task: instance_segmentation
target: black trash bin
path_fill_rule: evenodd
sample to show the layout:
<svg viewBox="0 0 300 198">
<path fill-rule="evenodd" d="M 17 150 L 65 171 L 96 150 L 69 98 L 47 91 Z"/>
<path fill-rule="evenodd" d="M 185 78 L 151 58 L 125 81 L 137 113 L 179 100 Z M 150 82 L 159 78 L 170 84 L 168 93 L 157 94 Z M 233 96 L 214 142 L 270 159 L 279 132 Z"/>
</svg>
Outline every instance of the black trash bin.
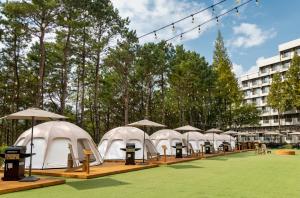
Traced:
<svg viewBox="0 0 300 198">
<path fill-rule="evenodd" d="M 25 177 L 24 172 L 25 174 L 25 158 L 30 156 L 30 154 L 26 154 L 26 147 L 24 146 L 13 146 L 6 148 L 5 153 L 1 154 L 0 153 L 0 157 L 4 158 L 5 159 L 4 164 L 4 177 L 1 179 L 4 181 L 17 181 Z"/>
<path fill-rule="evenodd" d="M 135 144 L 133 143 L 127 143 L 126 146 L 126 148 L 122 148 L 120 149 L 126 152 L 126 158 L 125 165 L 135 165 L 135 152 L 141 149 L 139 148 L 135 148 Z"/>
</svg>

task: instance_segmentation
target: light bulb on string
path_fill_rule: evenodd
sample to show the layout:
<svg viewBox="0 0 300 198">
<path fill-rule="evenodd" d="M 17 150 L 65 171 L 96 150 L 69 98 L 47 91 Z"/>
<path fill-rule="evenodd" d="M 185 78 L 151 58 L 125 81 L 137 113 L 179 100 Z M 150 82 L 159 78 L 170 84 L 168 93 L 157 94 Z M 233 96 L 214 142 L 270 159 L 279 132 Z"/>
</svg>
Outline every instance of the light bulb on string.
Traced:
<svg viewBox="0 0 300 198">
<path fill-rule="evenodd" d="M 255 0 L 257 6 L 258 4 L 259 6 L 259 0 Z"/>
<path fill-rule="evenodd" d="M 194 15 L 191 15 L 192 19 L 192 23 L 194 23 L 195 19 L 194 20 Z"/>
<path fill-rule="evenodd" d="M 240 14 L 238 8 L 239 7 L 234 8 L 236 9 L 236 15 L 239 16 L 240 16 Z"/>
<path fill-rule="evenodd" d="M 217 16 L 216 19 L 217 24 L 219 24 L 219 18 Z"/>
<path fill-rule="evenodd" d="M 199 35 L 201 32 L 201 28 L 202 27 L 198 26 L 198 31 Z"/>
<path fill-rule="evenodd" d="M 173 22 L 172 25 L 172 31 L 175 32 L 175 26 Z"/>
<path fill-rule="evenodd" d="M 183 34 L 180 35 L 180 40 L 184 39 L 183 38 Z"/>
<path fill-rule="evenodd" d="M 159 39 L 158 38 L 156 31 L 154 31 L 154 35 L 155 39 Z"/>
<path fill-rule="evenodd" d="M 212 6 L 212 12 L 214 15 L 215 10 L 214 6 Z"/>
</svg>

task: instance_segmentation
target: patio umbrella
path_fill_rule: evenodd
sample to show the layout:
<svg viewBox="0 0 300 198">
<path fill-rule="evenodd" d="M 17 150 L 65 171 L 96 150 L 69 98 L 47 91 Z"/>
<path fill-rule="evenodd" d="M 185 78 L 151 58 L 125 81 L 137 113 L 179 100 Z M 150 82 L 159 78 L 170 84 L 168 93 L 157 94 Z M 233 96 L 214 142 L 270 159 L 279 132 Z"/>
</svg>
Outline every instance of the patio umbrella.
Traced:
<svg viewBox="0 0 300 198">
<path fill-rule="evenodd" d="M 144 127 L 166 127 L 166 126 L 152 121 L 146 119 L 142 120 L 141 120 L 127 125 L 129 126 Z M 141 163 L 145 164 L 144 150 L 145 148 L 145 132 L 144 130 L 143 145 L 143 162 Z"/>
<path fill-rule="evenodd" d="M 291 132 L 293 133 L 289 133 L 289 135 L 300 135 L 300 132 Z"/>
<path fill-rule="evenodd" d="M 213 143 L 215 146 L 214 135 L 215 133 L 219 134 L 224 132 L 223 131 L 219 129 L 213 128 L 211 129 L 210 129 L 204 132 L 207 133 L 212 133 L 213 135 Z"/>
<path fill-rule="evenodd" d="M 184 125 L 186 126 L 179 127 L 173 130 L 180 131 L 202 131 L 201 129 L 188 125 Z M 189 155 L 189 134 L 187 134 L 187 155 Z"/>
<path fill-rule="evenodd" d="M 31 129 L 32 127 L 31 133 L 30 152 L 30 159 L 29 172 L 29 176 L 21 180 L 21 181 L 26 182 L 36 181 L 40 178 L 37 178 L 31 175 L 32 167 L 32 159 L 33 139 L 33 132 L 34 124 L 35 120 L 44 120 L 44 121 L 48 120 L 59 119 L 63 119 L 67 118 L 67 117 L 53 113 L 36 108 L 28 108 L 28 109 L 11 114 L 4 117 L 5 119 L 12 120 L 31 120 Z"/>
<path fill-rule="evenodd" d="M 225 132 L 222 134 L 233 135 L 237 135 L 238 133 L 238 132 L 230 130 Z"/>
</svg>

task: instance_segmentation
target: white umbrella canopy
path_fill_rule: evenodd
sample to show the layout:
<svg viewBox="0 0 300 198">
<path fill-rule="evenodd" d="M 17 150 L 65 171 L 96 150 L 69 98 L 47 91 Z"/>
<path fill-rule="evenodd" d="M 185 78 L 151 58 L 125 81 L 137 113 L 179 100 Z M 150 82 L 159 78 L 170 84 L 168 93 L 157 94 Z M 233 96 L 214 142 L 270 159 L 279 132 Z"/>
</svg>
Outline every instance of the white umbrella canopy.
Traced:
<svg viewBox="0 0 300 198">
<path fill-rule="evenodd" d="M 266 132 L 265 135 L 282 135 L 280 133 L 276 132 Z"/>
<path fill-rule="evenodd" d="M 143 120 L 141 120 L 127 125 L 130 126 L 142 126 L 157 127 L 166 127 L 166 126 L 152 121 L 145 119 Z"/>
<path fill-rule="evenodd" d="M 203 131 L 200 129 L 189 125 L 185 125 L 187 126 L 183 126 L 175 129 L 173 130 L 180 131 Z"/>
<path fill-rule="evenodd" d="M 6 119 L 30 120 L 34 119 L 35 120 L 45 120 L 62 119 L 66 119 L 67 117 L 50 112 L 46 111 L 36 108 L 28 108 L 28 109 L 11 114 L 4 117 Z"/>
<path fill-rule="evenodd" d="M 231 130 L 225 132 L 222 134 L 231 135 L 237 135 L 238 133 L 238 132 Z"/>
<path fill-rule="evenodd" d="M 218 133 L 223 133 L 223 131 L 219 129 L 214 128 L 210 129 L 204 132 L 207 133 L 215 133 L 220 134 Z"/>
<path fill-rule="evenodd" d="M 289 133 L 289 135 L 300 135 L 300 132 L 291 132 L 293 133 Z"/>
</svg>

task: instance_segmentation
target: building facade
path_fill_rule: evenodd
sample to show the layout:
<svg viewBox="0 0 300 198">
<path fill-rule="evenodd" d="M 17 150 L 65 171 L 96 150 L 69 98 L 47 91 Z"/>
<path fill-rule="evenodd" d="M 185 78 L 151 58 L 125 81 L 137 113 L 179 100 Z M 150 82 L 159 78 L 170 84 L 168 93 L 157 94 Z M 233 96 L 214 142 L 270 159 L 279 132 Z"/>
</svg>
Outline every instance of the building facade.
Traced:
<svg viewBox="0 0 300 198">
<path fill-rule="evenodd" d="M 272 81 L 272 77 L 275 73 L 279 73 L 284 81 L 285 77 L 285 74 L 289 68 L 293 57 L 296 51 L 299 56 L 300 54 L 300 39 L 281 44 L 278 47 L 279 54 L 275 56 L 258 61 L 258 72 L 248 74 L 241 76 L 239 80 L 241 88 L 244 93 L 244 103 L 253 103 L 262 111 L 259 129 L 272 130 L 278 128 L 279 124 L 278 116 L 278 112 L 267 105 L 267 97 L 269 93 L 270 87 Z M 300 111 L 289 111 L 284 113 L 281 119 L 281 125 L 283 130 L 292 130 L 300 128 Z"/>
</svg>

